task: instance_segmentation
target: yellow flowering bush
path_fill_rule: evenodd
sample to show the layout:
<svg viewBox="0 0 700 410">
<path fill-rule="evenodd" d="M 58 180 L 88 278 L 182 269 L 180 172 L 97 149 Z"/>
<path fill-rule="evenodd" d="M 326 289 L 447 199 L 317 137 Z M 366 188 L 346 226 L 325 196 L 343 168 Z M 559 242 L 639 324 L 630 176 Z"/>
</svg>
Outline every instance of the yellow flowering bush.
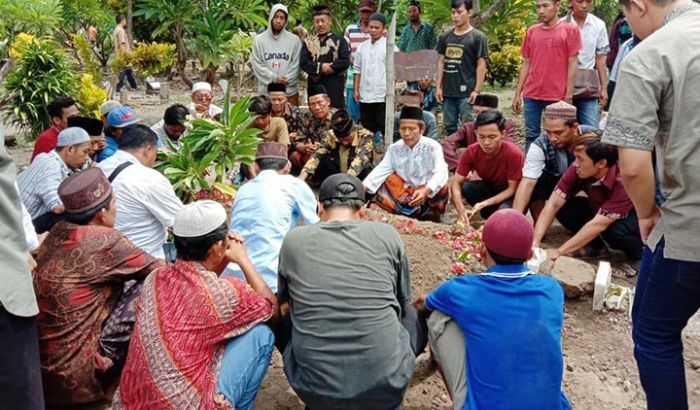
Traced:
<svg viewBox="0 0 700 410">
<path fill-rule="evenodd" d="M 112 63 L 112 68 L 115 73 L 120 71 L 126 67 L 130 67 L 143 76 L 150 76 L 162 71 L 168 67 L 174 64 L 176 58 L 175 51 L 175 45 L 166 43 L 159 43 L 154 42 L 150 43 L 139 43 L 131 52 L 119 52 Z"/>
<path fill-rule="evenodd" d="M 21 59 L 27 47 L 31 44 L 39 45 L 40 42 L 33 35 L 23 32 L 16 35 L 15 38 L 12 42 L 10 50 L 10 55 L 13 59 L 17 60 Z"/>
<path fill-rule="evenodd" d="M 105 102 L 107 97 L 107 91 L 95 84 L 93 76 L 90 74 L 83 74 L 80 78 L 77 96 L 78 102 L 84 115 L 96 118 L 100 118 L 99 106 Z"/>
</svg>

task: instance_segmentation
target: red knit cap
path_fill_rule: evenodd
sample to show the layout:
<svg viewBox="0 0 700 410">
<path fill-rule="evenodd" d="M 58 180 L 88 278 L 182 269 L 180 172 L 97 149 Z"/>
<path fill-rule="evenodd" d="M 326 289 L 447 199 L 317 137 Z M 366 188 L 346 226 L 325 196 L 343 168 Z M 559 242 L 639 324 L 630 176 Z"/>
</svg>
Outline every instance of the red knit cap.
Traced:
<svg viewBox="0 0 700 410">
<path fill-rule="evenodd" d="M 483 227 L 482 240 L 484 245 L 488 250 L 506 258 L 517 259 L 526 259 L 529 257 L 533 242 L 534 230 L 532 225 L 525 217 L 522 213 L 512 209 L 504 209 L 496 212 L 489 217 Z"/>
</svg>

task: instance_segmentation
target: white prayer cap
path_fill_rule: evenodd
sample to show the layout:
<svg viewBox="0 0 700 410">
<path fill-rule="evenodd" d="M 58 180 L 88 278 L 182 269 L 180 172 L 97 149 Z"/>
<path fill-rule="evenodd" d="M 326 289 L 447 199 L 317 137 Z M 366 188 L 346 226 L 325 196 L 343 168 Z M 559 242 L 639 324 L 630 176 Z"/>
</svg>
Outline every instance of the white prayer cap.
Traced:
<svg viewBox="0 0 700 410">
<path fill-rule="evenodd" d="M 198 91 L 204 90 L 207 91 L 212 92 L 212 88 L 210 84 L 207 82 L 197 82 L 193 84 L 192 89 L 192 94 L 193 94 Z"/>
<path fill-rule="evenodd" d="M 187 238 L 192 237 L 199 237 L 211 233 L 227 221 L 227 214 L 223 206 L 217 202 L 210 200 L 201 200 L 186 205 L 179 211 L 175 215 L 173 226 L 173 232 L 175 236 Z"/>
<path fill-rule="evenodd" d="M 64 129 L 58 134 L 57 147 L 64 147 L 84 143 L 90 141 L 90 137 L 86 131 L 82 128 L 78 127 L 69 127 Z"/>
</svg>

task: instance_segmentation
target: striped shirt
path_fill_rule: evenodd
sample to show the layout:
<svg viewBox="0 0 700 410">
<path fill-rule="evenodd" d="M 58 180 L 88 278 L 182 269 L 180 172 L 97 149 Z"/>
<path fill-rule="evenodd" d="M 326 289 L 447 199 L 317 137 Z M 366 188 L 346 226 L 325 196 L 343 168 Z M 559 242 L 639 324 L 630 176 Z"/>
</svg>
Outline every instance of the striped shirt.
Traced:
<svg viewBox="0 0 700 410">
<path fill-rule="evenodd" d="M 26 170 L 18 175 L 17 182 L 20 192 L 20 199 L 33 219 L 52 211 L 56 207 L 63 206 L 57 191 L 61 182 L 70 175 L 71 171 L 54 149 L 48 153 L 41 153 L 35 158 Z"/>
<path fill-rule="evenodd" d="M 369 32 L 363 32 L 358 21 L 358 23 L 348 25 L 344 33 L 344 39 L 348 42 L 351 52 L 351 58 L 354 59 L 357 48 L 359 45 L 370 38 Z M 353 66 L 352 64 L 348 67 L 347 74 L 346 88 L 353 89 Z"/>
</svg>

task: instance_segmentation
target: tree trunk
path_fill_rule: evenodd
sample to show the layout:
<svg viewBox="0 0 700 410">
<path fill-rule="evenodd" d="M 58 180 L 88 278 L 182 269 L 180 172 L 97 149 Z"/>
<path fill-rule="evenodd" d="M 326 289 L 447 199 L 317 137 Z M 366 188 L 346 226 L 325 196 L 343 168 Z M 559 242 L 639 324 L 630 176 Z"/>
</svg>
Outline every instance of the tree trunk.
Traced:
<svg viewBox="0 0 700 410">
<path fill-rule="evenodd" d="M 394 114 L 395 75 L 394 58 L 397 13 L 394 12 L 389 26 L 386 44 L 386 75 L 387 91 L 385 116 L 386 120 L 385 123 L 384 148 L 385 153 L 389 146 L 393 142 Z"/>
<path fill-rule="evenodd" d="M 205 81 L 214 86 L 214 83 L 216 79 L 217 69 L 218 71 L 218 66 L 209 65 L 204 71 L 205 77 Z"/>
<path fill-rule="evenodd" d="M 133 33 L 132 29 L 133 17 L 133 1 L 131 0 L 127 0 L 127 32 L 129 43 L 131 46 L 133 43 Z"/>
<path fill-rule="evenodd" d="M 506 1 L 507 0 L 496 0 L 484 11 L 479 11 L 477 14 L 476 10 L 471 20 L 472 25 L 477 28 L 481 27 L 486 21 L 492 17 L 502 8 Z"/>
<path fill-rule="evenodd" d="M 175 31 L 177 60 L 176 65 L 177 71 L 181 78 L 187 85 L 188 87 L 192 87 L 192 82 L 189 78 L 186 73 L 187 53 L 186 46 L 183 37 L 183 28 L 181 25 L 177 25 Z"/>
</svg>

